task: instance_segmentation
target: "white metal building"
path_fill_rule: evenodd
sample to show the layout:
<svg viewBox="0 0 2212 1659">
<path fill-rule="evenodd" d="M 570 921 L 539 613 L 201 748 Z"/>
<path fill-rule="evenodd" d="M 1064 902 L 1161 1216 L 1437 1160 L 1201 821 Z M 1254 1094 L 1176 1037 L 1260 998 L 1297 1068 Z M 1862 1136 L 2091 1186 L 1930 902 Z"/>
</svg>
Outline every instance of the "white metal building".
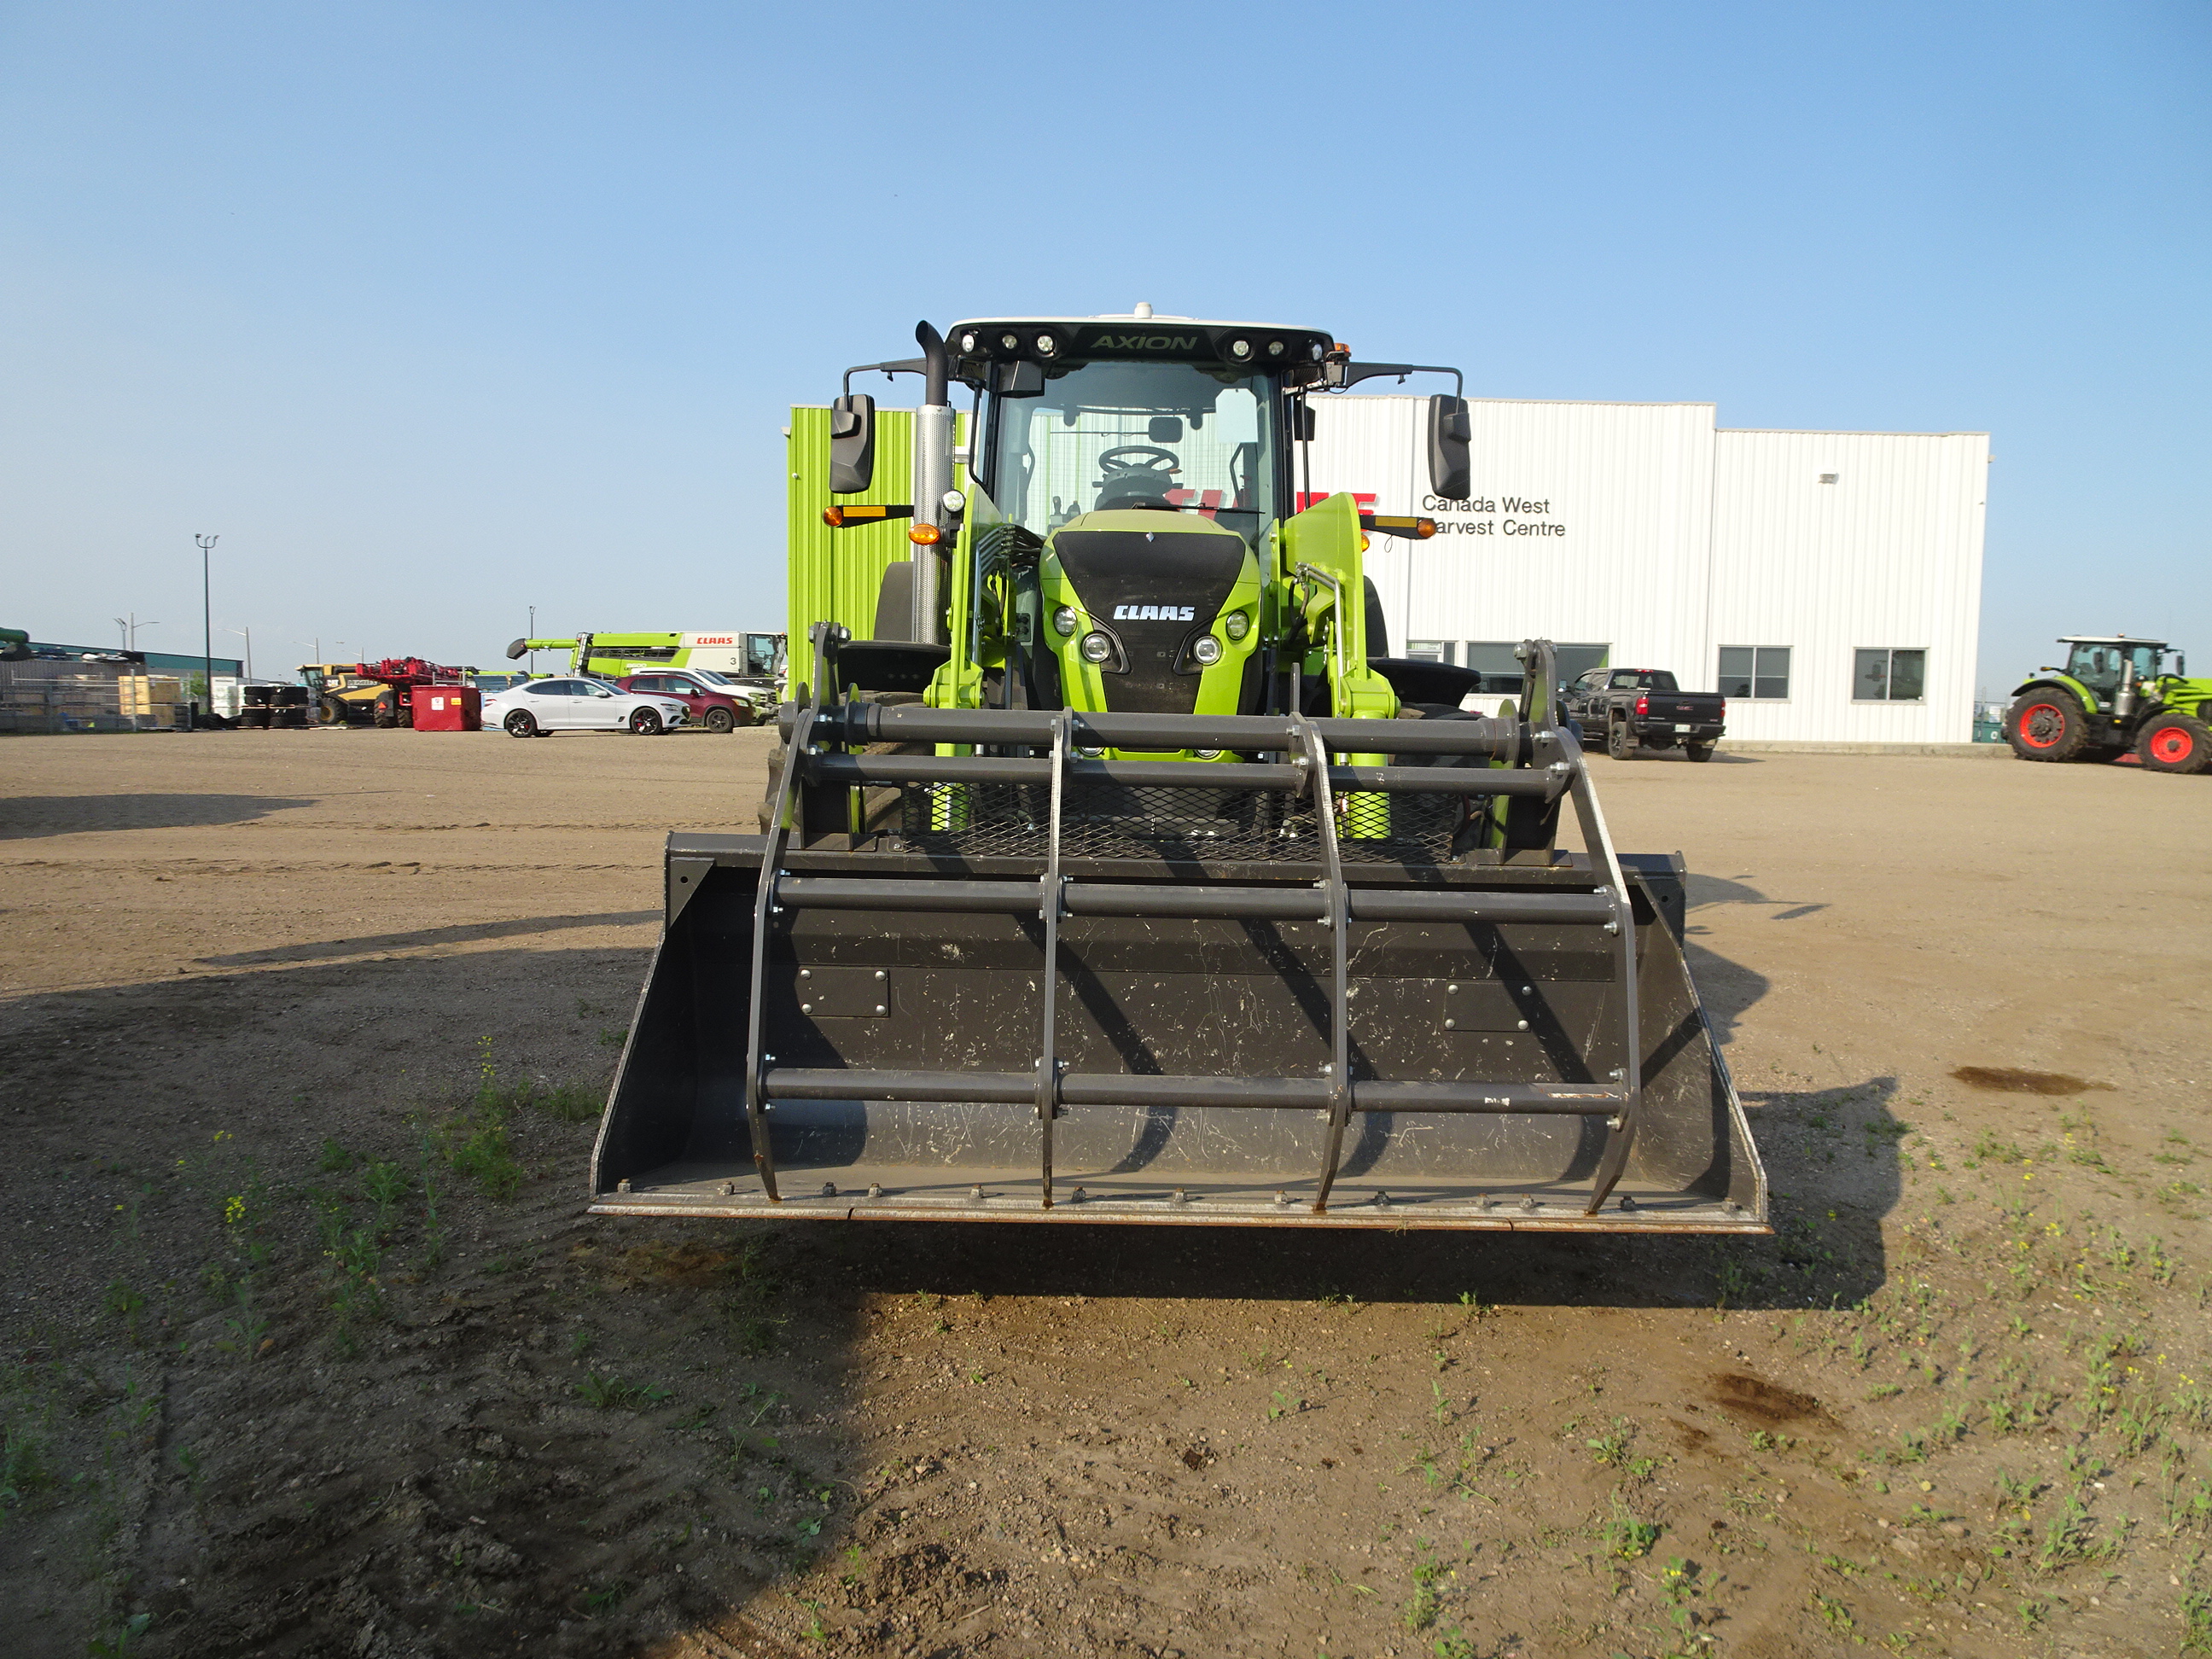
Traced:
<svg viewBox="0 0 2212 1659">
<path fill-rule="evenodd" d="M 1310 490 L 1371 495 L 1375 511 L 1435 517 L 1440 533 L 1427 543 L 1376 538 L 1368 556 L 1396 651 L 1510 674 L 1513 643 L 1539 635 L 1558 641 L 1567 675 L 1601 664 L 1673 670 L 1685 688 L 1724 692 L 1731 737 L 1850 743 L 1966 743 L 1972 736 L 1988 454 L 1987 434 L 1719 430 L 1714 405 L 1473 400 L 1474 500 L 1455 504 L 1427 495 L 1425 398 L 1353 395 L 1318 400 Z"/>
</svg>

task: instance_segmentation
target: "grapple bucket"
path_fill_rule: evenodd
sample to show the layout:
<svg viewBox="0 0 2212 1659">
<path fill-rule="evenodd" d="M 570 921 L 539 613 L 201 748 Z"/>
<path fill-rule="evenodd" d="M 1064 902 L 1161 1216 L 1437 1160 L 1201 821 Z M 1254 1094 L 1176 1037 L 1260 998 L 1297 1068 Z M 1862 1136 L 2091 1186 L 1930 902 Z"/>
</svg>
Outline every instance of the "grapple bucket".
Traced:
<svg viewBox="0 0 2212 1659">
<path fill-rule="evenodd" d="M 677 834 L 667 843 L 667 917 L 592 1157 L 592 1206 L 605 1214 L 1757 1232 L 1766 1230 L 1765 1176 L 1683 958 L 1680 863 L 1615 855 L 1573 737 L 1559 727 L 1488 720 L 1373 721 L 888 707 L 816 700 L 792 708 L 775 827 L 765 836 Z M 1577 814 L 1587 853 L 1468 846 L 1470 801 Z M 1259 757 L 1248 763 L 1091 757 L 1210 750 Z"/>
</svg>

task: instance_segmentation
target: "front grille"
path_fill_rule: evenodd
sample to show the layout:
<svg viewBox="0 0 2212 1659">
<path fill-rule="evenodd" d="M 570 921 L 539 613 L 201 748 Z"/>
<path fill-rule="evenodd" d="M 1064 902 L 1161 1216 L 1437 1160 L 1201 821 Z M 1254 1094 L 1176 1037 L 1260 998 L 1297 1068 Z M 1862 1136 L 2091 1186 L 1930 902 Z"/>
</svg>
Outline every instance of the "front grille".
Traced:
<svg viewBox="0 0 2212 1659">
<path fill-rule="evenodd" d="M 1263 860 L 1321 865 L 1322 848 L 1310 799 L 1273 793 L 1196 787 L 1156 787 L 1073 781 L 1066 787 L 1061 820 L 1061 852 L 1067 858 L 1133 858 L 1187 861 Z M 1049 791 L 1043 786 L 940 784 L 904 785 L 897 819 L 901 838 L 919 852 L 963 859 L 1007 857 L 1042 860 L 1048 854 Z M 1345 862 L 1436 865 L 1449 860 L 1463 811 L 1462 798 L 1434 795 L 1351 794 L 1336 801 L 1340 854 Z"/>
</svg>

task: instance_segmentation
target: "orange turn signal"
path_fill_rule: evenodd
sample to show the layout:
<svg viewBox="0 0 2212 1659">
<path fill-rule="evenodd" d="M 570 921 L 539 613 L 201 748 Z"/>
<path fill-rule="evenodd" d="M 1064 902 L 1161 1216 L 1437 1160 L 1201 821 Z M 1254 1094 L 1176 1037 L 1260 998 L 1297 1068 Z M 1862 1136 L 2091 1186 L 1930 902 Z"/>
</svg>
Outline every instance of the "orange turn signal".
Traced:
<svg viewBox="0 0 2212 1659">
<path fill-rule="evenodd" d="M 941 532 L 938 526 L 927 524 L 918 524 L 910 528 L 908 533 L 910 540 L 918 544 L 929 545 L 937 544 L 941 539 Z"/>
<path fill-rule="evenodd" d="M 1425 539 L 1431 538 L 1437 533 L 1437 526 L 1436 521 L 1431 519 L 1422 518 L 1416 520 L 1414 526 L 1415 534 L 1418 538 Z"/>
<path fill-rule="evenodd" d="M 823 509 L 821 520 L 827 526 L 833 528 L 842 527 L 845 522 L 844 508 L 833 506 Z"/>
</svg>

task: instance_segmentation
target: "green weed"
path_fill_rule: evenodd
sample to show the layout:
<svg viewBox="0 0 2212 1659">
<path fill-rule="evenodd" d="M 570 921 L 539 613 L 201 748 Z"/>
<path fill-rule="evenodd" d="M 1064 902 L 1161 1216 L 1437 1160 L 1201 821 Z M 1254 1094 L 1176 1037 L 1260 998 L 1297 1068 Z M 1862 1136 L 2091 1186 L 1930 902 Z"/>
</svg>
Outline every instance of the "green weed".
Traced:
<svg viewBox="0 0 2212 1659">
<path fill-rule="evenodd" d="M 1449 1571 L 1425 1549 L 1413 1568 L 1413 1593 L 1405 1609 L 1402 1621 L 1408 1631 L 1419 1632 L 1433 1624 L 1443 1602 L 1439 1583 Z"/>
<path fill-rule="evenodd" d="M 611 1375 L 605 1376 L 593 1371 L 574 1388 L 594 1408 L 605 1409 L 618 1407 L 644 1409 L 671 1398 L 671 1391 L 658 1385 L 641 1385 L 626 1382 Z"/>
<path fill-rule="evenodd" d="M 2212 1655 L 2212 1593 L 2185 1589 L 2181 1595 L 2179 1608 L 2184 1627 L 2179 1650 L 2184 1654 L 2193 1653 Z"/>
<path fill-rule="evenodd" d="M 1610 1554 L 1623 1560 L 1637 1559 L 1650 1553 L 1664 1529 L 1659 1524 L 1638 1520 L 1616 1492 L 1612 1498 L 1612 1515 L 1599 1528 L 1599 1537 Z"/>
</svg>

